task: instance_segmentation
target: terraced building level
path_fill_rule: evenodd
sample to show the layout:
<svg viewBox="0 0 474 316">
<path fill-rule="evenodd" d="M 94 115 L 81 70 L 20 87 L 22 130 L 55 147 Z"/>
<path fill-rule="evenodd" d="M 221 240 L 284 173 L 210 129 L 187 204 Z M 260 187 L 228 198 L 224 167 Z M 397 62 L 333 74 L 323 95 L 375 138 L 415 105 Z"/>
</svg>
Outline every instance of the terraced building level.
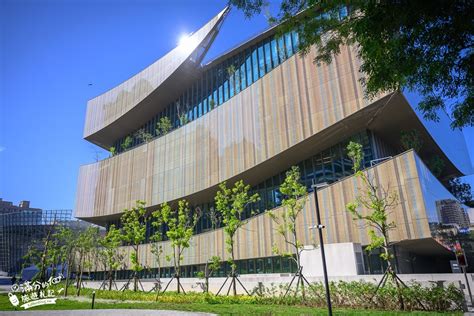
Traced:
<svg viewBox="0 0 474 316">
<path fill-rule="evenodd" d="M 241 179 L 252 186 L 252 192 L 260 194 L 261 200 L 252 207 L 257 213 L 247 213 L 248 222 L 236 235 L 239 274 L 262 274 L 295 272 L 293 261 L 275 255 L 272 250 L 274 244 L 285 250 L 285 243 L 278 235 L 266 210 L 282 211 L 279 187 L 288 169 L 294 165 L 299 166 L 303 181 L 311 192 L 311 183 L 328 182 L 329 186 L 317 191 L 327 246 L 330 275 L 380 273 L 383 268 L 376 252 L 369 254 L 361 250 L 369 243 L 368 230 L 361 222 L 354 221 L 344 206 L 354 200 L 363 185 L 353 176 L 351 160 L 347 156 L 345 148 L 349 140 L 354 139 L 364 145 L 364 164 L 378 185 L 397 194 L 398 202 L 389 215 L 398 227 L 391 234 L 399 270 L 404 273 L 449 271 L 452 254 L 439 239 L 440 230 L 443 226 L 436 202 L 454 198 L 444 186 L 448 179 L 470 173 L 472 169 L 462 133 L 451 130 L 444 122 L 437 123 L 434 135 L 413 109 L 413 96 L 397 92 L 387 93 L 368 100 L 360 83 L 359 62 L 355 47 L 343 47 L 330 65 L 316 65 L 313 61 L 316 53 L 313 48 L 305 57 L 298 54 L 298 35 L 295 31 L 280 36 L 273 27 L 207 63 L 201 64 L 229 11 L 225 9 L 189 37 L 187 41 L 123 83 L 88 102 L 83 138 L 105 149 L 115 148 L 116 154 L 110 158 L 80 167 L 75 217 L 107 227 L 113 223 L 120 228 L 120 217 L 124 209 L 133 207 L 136 200 L 145 200 L 150 212 L 166 201 L 174 206 L 179 199 L 187 199 L 193 208 L 199 207 L 202 213 L 189 249 L 184 252 L 184 276 L 194 276 L 212 255 L 227 259 L 222 227 L 212 228 L 210 217 L 218 184 L 224 181 L 231 183 Z M 316 222 L 314 197 L 311 193 L 297 223 L 299 237 L 309 249 L 317 240 L 315 231 L 310 229 Z M 156 278 L 157 266 L 148 241 L 141 246 L 140 260 L 146 267 L 142 277 Z M 404 150 L 400 141 L 401 131 L 417 130 L 423 142 L 421 151 Z M 317 250 L 309 250 L 304 259 L 306 274 L 319 274 L 312 266 Z M 435 176 L 427 166 L 434 156 L 444 160 L 444 169 Z M 164 118 L 170 121 L 170 132 L 156 132 L 156 125 Z M 172 276 L 172 264 L 165 261 L 161 263 L 161 277 Z M 130 265 L 126 262 L 118 278 L 128 278 Z M 230 267 L 223 261 L 220 275 L 226 275 Z M 162 241 L 165 253 L 170 253 L 170 242 Z M 148 227 L 147 236 L 154 232 Z"/>
</svg>

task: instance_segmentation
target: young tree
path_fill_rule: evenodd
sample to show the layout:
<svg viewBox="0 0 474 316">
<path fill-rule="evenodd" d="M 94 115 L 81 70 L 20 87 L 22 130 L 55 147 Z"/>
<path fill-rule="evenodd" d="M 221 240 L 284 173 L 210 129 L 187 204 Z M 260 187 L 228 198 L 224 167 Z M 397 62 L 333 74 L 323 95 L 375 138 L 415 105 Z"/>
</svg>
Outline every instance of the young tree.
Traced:
<svg viewBox="0 0 474 316">
<path fill-rule="evenodd" d="M 121 147 L 123 151 L 127 150 L 132 144 L 133 140 L 131 136 L 127 136 L 124 141 L 121 145 Z"/>
<path fill-rule="evenodd" d="M 133 250 L 130 255 L 133 273 L 133 287 L 134 291 L 138 291 L 138 283 L 140 282 L 138 276 L 139 272 L 143 269 L 139 261 L 139 245 L 145 241 L 146 235 L 146 229 L 147 219 L 145 206 L 146 204 L 144 201 L 136 200 L 136 206 L 129 210 L 125 209 L 121 218 L 122 228 L 122 237 L 125 242 L 129 243 Z M 124 287 L 124 289 L 129 286 L 130 279 Z"/>
<path fill-rule="evenodd" d="M 373 1 L 357 0 L 348 2 L 344 0 L 325 1 L 305 0 L 281 0 L 280 9 L 275 17 L 270 18 L 270 23 L 281 22 L 280 33 L 295 29 L 299 36 L 299 47 L 304 54 L 314 45 L 318 53 L 315 62 L 330 63 L 335 55 L 339 54 L 343 45 L 356 45 L 361 64 L 359 71 L 365 75 L 362 82 L 369 97 L 374 96 L 382 92 L 400 90 L 410 90 L 418 92 L 424 97 L 418 106 L 426 118 L 438 120 L 437 111 L 450 108 L 453 128 L 474 125 L 474 112 L 472 104 L 474 74 L 472 64 L 472 48 L 473 44 L 472 27 L 474 2 L 462 0 L 444 1 Z M 268 2 L 260 0 L 230 0 L 231 4 L 243 10 L 247 17 L 260 12 Z"/>
<path fill-rule="evenodd" d="M 116 150 L 117 149 L 113 146 L 109 148 L 110 156 L 112 157 L 116 155 L 117 154 Z"/>
<path fill-rule="evenodd" d="M 370 228 L 368 233 L 371 242 L 367 245 L 366 251 L 371 251 L 375 249 L 382 249 L 380 257 L 387 265 L 387 269 L 383 277 L 378 286 L 385 284 L 387 278 L 391 278 L 396 284 L 401 309 L 404 309 L 404 304 L 399 282 L 401 282 L 397 276 L 395 262 L 392 262 L 394 256 L 392 252 L 392 244 L 390 241 L 390 232 L 396 228 L 395 222 L 388 219 L 392 209 L 398 204 L 398 195 L 394 192 L 389 192 L 383 188 L 375 185 L 367 171 L 361 171 L 361 164 L 363 160 L 363 145 L 351 141 L 347 147 L 347 153 L 353 162 L 353 168 L 355 175 L 362 181 L 363 187 L 359 189 L 360 194 L 356 196 L 356 200 L 346 205 L 347 210 L 352 214 L 354 220 L 361 220 Z M 362 206 L 366 211 L 360 210 Z"/>
<path fill-rule="evenodd" d="M 112 286 L 114 282 L 114 271 L 118 269 L 122 263 L 123 257 L 118 250 L 122 242 L 122 234 L 120 230 L 115 228 L 115 225 L 110 225 L 109 229 L 104 237 L 100 239 L 100 253 L 103 259 L 104 269 L 107 273 L 108 287 L 108 291 L 112 290 Z M 105 287 L 105 281 L 104 279 L 104 289 Z"/>
<path fill-rule="evenodd" d="M 74 260 L 76 255 L 77 243 L 78 236 L 71 228 L 62 226 L 59 230 L 56 237 L 60 240 L 62 257 L 62 269 L 61 274 L 65 275 L 65 287 L 64 296 L 67 296 L 68 292 L 69 283 L 71 278 L 72 271 L 74 264 Z"/>
<path fill-rule="evenodd" d="M 171 246 L 173 250 L 172 254 L 167 256 L 167 260 L 173 262 L 175 273 L 174 277 L 177 281 L 177 290 L 178 294 L 182 288 L 184 293 L 184 290 L 180 282 L 181 263 L 183 259 L 183 251 L 189 247 L 191 238 L 198 219 L 198 215 L 190 209 L 188 202 L 185 200 L 179 200 L 177 209 L 172 209 L 167 203 L 163 203 L 161 207 L 161 214 L 163 221 L 168 227 L 166 234 L 171 243 Z"/>
<path fill-rule="evenodd" d="M 146 132 L 144 128 L 141 129 L 140 129 L 135 133 L 135 137 L 145 143 L 146 143 L 150 142 L 153 138 L 153 135 L 147 132 Z"/>
<path fill-rule="evenodd" d="M 221 215 L 224 226 L 224 232 L 226 236 L 226 249 L 230 257 L 228 261 L 231 267 L 231 286 L 233 286 L 233 294 L 236 295 L 236 273 L 235 254 L 234 250 L 235 242 L 234 237 L 239 228 L 247 222 L 242 219 L 242 215 L 246 207 L 260 199 L 258 195 L 259 194 L 249 195 L 250 185 L 245 185 L 243 181 L 241 179 L 235 183 L 233 188 L 227 188 L 225 181 L 219 185 L 219 190 L 215 197 L 215 201 L 217 210 Z"/>
<path fill-rule="evenodd" d="M 406 151 L 412 149 L 412 148 L 418 153 L 419 153 L 423 145 L 423 141 L 420 134 L 418 130 L 414 129 L 412 130 L 406 131 L 402 131 L 400 141 L 404 150 Z"/>
<path fill-rule="evenodd" d="M 186 113 L 182 113 L 179 117 L 180 122 L 180 126 L 182 126 L 186 125 L 189 121 L 188 117 Z"/>
<path fill-rule="evenodd" d="M 151 224 L 154 229 L 153 233 L 150 237 L 150 241 L 152 242 L 151 247 L 151 252 L 154 256 L 156 260 L 157 267 L 158 273 L 158 277 L 156 286 L 157 294 L 158 295 L 161 289 L 161 261 L 163 253 L 163 247 L 161 243 L 163 239 L 163 229 L 162 231 L 163 219 L 160 210 L 157 210 L 152 213 L 151 220 Z"/>
<path fill-rule="evenodd" d="M 91 252 L 96 249 L 99 232 L 99 228 L 95 226 L 90 226 L 84 231 L 79 234 L 77 241 L 77 256 L 78 256 L 76 272 L 77 281 L 76 285 L 77 289 L 76 295 L 79 296 L 82 285 L 83 274 L 86 269 L 90 270 L 92 263 Z"/>
<path fill-rule="evenodd" d="M 157 121 L 156 128 L 156 134 L 159 135 L 164 135 L 168 133 L 172 128 L 172 124 L 170 119 L 166 116 L 164 117 L 162 117 L 158 123 Z"/>
<path fill-rule="evenodd" d="M 289 245 L 292 251 L 288 252 L 285 252 L 279 249 L 274 245 L 273 250 L 276 254 L 290 258 L 295 261 L 297 267 L 297 271 L 298 278 L 296 290 L 297 292 L 300 285 L 304 298 L 305 296 L 304 280 L 302 275 L 301 256 L 304 245 L 298 240 L 297 233 L 296 222 L 299 215 L 305 206 L 307 194 L 306 186 L 301 183 L 299 167 L 293 166 L 290 170 L 286 172 L 286 177 L 279 189 L 283 196 L 282 203 L 284 210 L 278 214 L 272 211 L 267 211 L 267 213 L 275 223 L 278 234 L 284 238 L 285 243 Z"/>
<path fill-rule="evenodd" d="M 220 264 L 221 258 L 218 256 L 213 256 L 207 260 L 203 271 L 198 272 L 197 277 L 205 279 L 204 289 L 203 289 L 206 294 L 209 290 L 209 280 L 220 268 Z M 214 230 L 220 225 L 221 219 L 218 212 L 214 207 L 210 207 L 209 212 L 209 216 L 211 224 L 211 229 Z"/>
<path fill-rule="evenodd" d="M 57 264 L 59 263 L 60 251 L 59 243 L 57 239 L 57 233 L 58 225 L 55 219 L 52 223 L 46 226 L 46 236 L 45 236 L 39 240 L 33 240 L 30 245 L 27 252 L 23 258 L 23 269 L 29 265 L 35 265 L 39 270 L 33 278 L 33 280 L 37 280 L 41 282 L 46 282 L 48 275 L 48 268 L 52 268 L 52 272 L 56 271 Z"/>
<path fill-rule="evenodd" d="M 219 271 L 221 263 L 220 264 L 221 258 L 218 256 L 212 256 L 206 263 L 203 271 L 198 272 L 197 276 L 200 278 L 204 278 L 205 280 L 204 289 L 203 289 L 205 293 L 209 293 L 209 278 L 210 278 L 218 271 Z"/>
</svg>

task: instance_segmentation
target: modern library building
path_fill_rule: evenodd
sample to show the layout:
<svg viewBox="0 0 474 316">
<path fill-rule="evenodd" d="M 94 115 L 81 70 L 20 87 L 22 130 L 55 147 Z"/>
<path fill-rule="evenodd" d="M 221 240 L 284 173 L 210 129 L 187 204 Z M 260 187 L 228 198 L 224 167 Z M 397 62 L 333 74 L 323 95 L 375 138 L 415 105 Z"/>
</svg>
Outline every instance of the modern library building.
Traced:
<svg viewBox="0 0 474 316">
<path fill-rule="evenodd" d="M 448 223 L 443 223 L 439 210 L 440 200 L 456 200 L 446 188 L 448 179 L 472 173 L 472 168 L 462 132 L 449 129 L 449 122 L 427 123 L 415 112 L 416 96 L 409 93 L 391 92 L 368 99 L 360 82 L 360 64 L 355 47 L 343 47 L 330 64 L 314 64 L 315 48 L 304 55 L 299 54 L 299 39 L 297 31 L 281 34 L 276 27 L 272 27 L 206 63 L 202 62 L 228 13 L 226 8 L 164 56 L 126 81 L 88 102 L 84 133 L 85 140 L 114 153 L 109 158 L 80 167 L 75 217 L 103 226 L 121 226 L 120 217 L 124 210 L 134 207 L 137 200 L 144 200 L 150 213 L 165 201 L 175 206 L 178 200 L 185 199 L 201 213 L 190 247 L 184 252 L 183 277 L 193 277 L 213 255 L 223 259 L 220 275 L 227 275 L 229 268 L 222 225 L 212 226 L 210 215 L 214 207 L 214 197 L 220 183 L 244 180 L 260 198 L 244 216 L 248 220 L 236 235 L 236 253 L 238 274 L 288 273 L 297 270 L 291 260 L 276 255 L 272 250 L 275 244 L 281 249 L 287 247 L 266 211 L 284 212 L 279 188 L 290 166 L 299 166 L 303 182 L 312 193 L 312 183 L 328 183 L 317 192 L 324 227 L 323 237 L 328 246 L 329 275 L 381 274 L 383 267 L 377 252 L 367 253 L 364 249 L 369 242 L 368 227 L 347 213 L 346 204 L 354 201 L 362 188 L 362 182 L 354 174 L 345 148 L 351 139 L 363 144 L 364 167 L 379 187 L 393 191 L 399 199 L 388 215 L 397 226 L 390 235 L 399 273 L 449 272 L 452 252 L 443 240 L 444 232 L 457 233 Z M 308 250 L 304 258 L 306 274 L 319 275 L 319 270 L 308 267 L 318 255 L 317 232 L 312 228 L 316 223 L 314 194 L 309 194 L 297 221 L 298 236 Z M 145 266 L 142 277 L 156 278 L 158 265 L 148 240 L 141 245 L 139 261 Z M 423 145 L 416 152 L 403 146 L 401 133 L 416 130 Z M 160 262 L 162 277 L 173 276 L 172 262 Z M 443 167 L 435 172 L 428 168 L 434 157 L 443 161 Z M 130 275 L 130 264 L 126 262 L 118 278 L 125 279 Z M 165 118 L 171 124 L 164 134 L 156 126 Z M 166 239 L 162 243 L 165 253 L 170 253 L 170 243 Z M 148 227 L 147 236 L 153 233 L 153 227 Z M 128 246 L 123 246 L 124 251 L 131 251 Z"/>
</svg>

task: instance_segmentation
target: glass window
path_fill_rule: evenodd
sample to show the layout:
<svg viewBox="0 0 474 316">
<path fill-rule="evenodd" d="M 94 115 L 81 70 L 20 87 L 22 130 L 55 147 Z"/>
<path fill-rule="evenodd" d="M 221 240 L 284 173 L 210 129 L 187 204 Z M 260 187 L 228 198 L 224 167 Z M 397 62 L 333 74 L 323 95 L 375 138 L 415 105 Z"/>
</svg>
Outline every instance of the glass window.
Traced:
<svg viewBox="0 0 474 316">
<path fill-rule="evenodd" d="M 274 38 L 271 42 L 271 53 L 273 65 L 273 67 L 275 67 L 280 64 L 279 63 L 278 50 L 277 43 L 275 39 Z"/>
<path fill-rule="evenodd" d="M 265 63 L 264 50 L 263 46 L 260 46 L 258 49 L 259 67 L 259 78 L 263 77 L 265 74 Z"/>
<path fill-rule="evenodd" d="M 240 71 L 239 73 L 241 85 L 241 90 L 245 89 L 246 87 L 246 74 L 245 63 L 242 63 L 241 67 L 240 65 Z"/>
<path fill-rule="evenodd" d="M 228 92 L 229 81 L 226 80 L 223 85 L 224 87 L 224 100 L 223 100 L 224 102 L 228 100 L 229 98 L 229 90 Z"/>
<path fill-rule="evenodd" d="M 265 56 L 266 72 L 267 72 L 271 71 L 272 67 L 272 63 L 271 58 L 272 58 L 270 44 L 269 42 L 267 43 L 266 43 L 264 47 L 265 51 Z"/>
<path fill-rule="evenodd" d="M 264 269 L 264 259 L 256 259 L 256 273 L 261 274 L 259 273 L 263 273 L 265 272 Z"/>
<path fill-rule="evenodd" d="M 334 176 L 336 180 L 341 178 L 343 175 L 343 165 L 342 160 L 341 149 L 339 145 L 335 145 L 331 150 L 333 158 Z"/>
<path fill-rule="evenodd" d="M 281 265 L 281 257 L 273 257 L 273 269 L 274 273 L 280 273 L 282 272 Z"/>
<path fill-rule="evenodd" d="M 254 49 L 253 53 L 252 51 L 252 55 L 253 73 L 253 77 L 254 81 L 258 80 L 259 76 L 259 68 L 258 64 L 257 49 Z"/>
<path fill-rule="evenodd" d="M 285 41 L 287 56 L 289 57 L 293 55 L 293 48 L 291 38 L 291 34 L 289 33 L 287 33 L 283 36 L 285 37 Z"/>
<path fill-rule="evenodd" d="M 324 180 L 322 181 L 332 182 L 334 181 L 334 177 L 332 165 L 332 157 L 329 149 L 322 153 L 322 157 L 324 173 Z"/>
<path fill-rule="evenodd" d="M 221 105 L 223 102 L 223 86 L 221 86 L 223 85 L 219 86 L 218 92 L 219 96 L 219 100 L 218 105 Z"/>
<path fill-rule="evenodd" d="M 248 259 L 248 273 L 250 274 L 254 274 L 255 272 L 255 260 L 250 259 L 249 261 Z"/>
<path fill-rule="evenodd" d="M 293 50 L 295 52 L 299 50 L 299 34 L 296 32 L 294 31 L 290 34 L 292 34 L 292 38 Z"/>
<path fill-rule="evenodd" d="M 282 258 L 281 263 L 282 261 L 282 269 L 281 269 L 283 273 L 289 273 L 290 271 L 290 260 L 293 260 L 289 258 Z"/>
<path fill-rule="evenodd" d="M 266 258 L 264 262 L 265 266 L 264 265 L 265 273 L 273 273 L 273 263 L 272 258 Z"/>
<path fill-rule="evenodd" d="M 272 184 L 272 179 L 268 179 L 266 182 L 266 196 L 267 194 L 266 203 L 267 203 L 265 207 L 267 208 L 265 209 L 270 209 L 274 208 L 275 203 L 274 202 L 273 192 L 272 189 L 273 189 Z"/>
<path fill-rule="evenodd" d="M 283 37 L 279 37 L 278 40 L 278 46 L 279 60 L 281 64 L 286 58 L 286 53 L 284 39 Z"/>
<path fill-rule="evenodd" d="M 247 86 L 251 85 L 253 83 L 252 66 L 252 59 L 251 55 L 249 55 L 246 60 L 246 65 L 247 77 L 246 75 L 247 82 Z"/>
<path fill-rule="evenodd" d="M 240 266 L 240 274 L 247 274 L 248 272 L 248 264 L 247 260 L 243 260 L 238 262 L 239 263 L 238 266 Z"/>
</svg>

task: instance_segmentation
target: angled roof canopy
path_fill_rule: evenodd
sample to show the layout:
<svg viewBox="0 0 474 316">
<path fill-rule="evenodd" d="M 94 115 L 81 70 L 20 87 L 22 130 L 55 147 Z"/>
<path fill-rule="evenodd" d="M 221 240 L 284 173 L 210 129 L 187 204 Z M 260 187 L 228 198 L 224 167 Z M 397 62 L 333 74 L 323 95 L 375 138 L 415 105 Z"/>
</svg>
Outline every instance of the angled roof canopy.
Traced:
<svg viewBox="0 0 474 316">
<path fill-rule="evenodd" d="M 116 139 L 133 131 L 175 99 L 184 86 L 190 83 L 194 78 L 193 74 L 205 55 L 216 36 L 225 17 L 229 11 L 229 7 L 226 7 L 198 31 L 189 36 L 185 41 L 148 67 L 114 88 L 88 102 L 84 132 L 85 139 L 104 148 L 109 148 Z"/>
</svg>

